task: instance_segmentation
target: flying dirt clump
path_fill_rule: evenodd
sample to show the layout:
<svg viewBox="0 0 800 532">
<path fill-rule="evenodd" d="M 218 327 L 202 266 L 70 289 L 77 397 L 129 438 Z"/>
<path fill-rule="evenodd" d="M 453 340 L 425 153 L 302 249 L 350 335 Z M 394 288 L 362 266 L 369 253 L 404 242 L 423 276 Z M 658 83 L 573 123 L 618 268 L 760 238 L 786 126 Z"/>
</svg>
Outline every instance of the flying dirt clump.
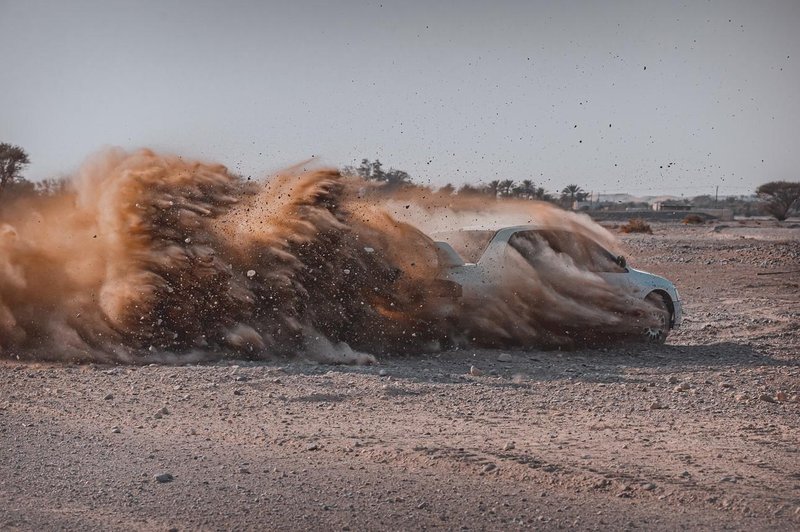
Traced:
<svg viewBox="0 0 800 532">
<path fill-rule="evenodd" d="M 225 167 L 142 150 L 131 153 L 112 149 L 90 158 L 70 181 L 65 191 L 50 197 L 23 198 L 3 205 L 0 211 L 0 356 L 34 359 L 139 363 L 153 361 L 186 362 L 226 356 L 260 358 L 283 354 L 303 354 L 328 362 L 369 363 L 373 354 L 432 350 L 447 342 L 499 344 L 567 344 L 575 338 L 562 339 L 551 321 L 534 320 L 524 328 L 537 334 L 509 334 L 507 321 L 519 317 L 520 299 L 526 308 L 536 308 L 539 289 L 530 295 L 517 291 L 487 294 L 486 304 L 476 308 L 460 307 L 461 316 L 443 315 L 441 298 L 431 297 L 440 273 L 436 245 L 414 224 L 413 212 L 454 225 L 477 212 L 472 205 L 450 205 L 424 193 L 404 192 L 394 200 L 375 193 L 372 185 L 330 169 L 290 168 L 259 184 L 232 175 Z M 622 320 L 622 298 L 601 290 L 603 297 L 587 298 L 551 281 L 546 289 L 565 292 L 570 304 L 562 302 L 555 321 L 592 318 L 597 325 L 616 327 Z M 579 222 L 594 239 L 611 239 L 601 228 Z M 391 215 L 398 201 L 409 206 L 402 218 Z"/>
</svg>

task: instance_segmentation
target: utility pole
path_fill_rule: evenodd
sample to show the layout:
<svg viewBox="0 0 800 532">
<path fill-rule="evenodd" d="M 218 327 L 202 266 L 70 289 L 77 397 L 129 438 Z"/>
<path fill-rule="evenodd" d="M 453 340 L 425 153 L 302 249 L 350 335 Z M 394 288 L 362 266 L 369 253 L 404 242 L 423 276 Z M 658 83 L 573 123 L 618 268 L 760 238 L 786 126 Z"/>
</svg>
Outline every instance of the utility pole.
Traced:
<svg viewBox="0 0 800 532">
<path fill-rule="evenodd" d="M 718 191 L 719 187 L 717 184 L 715 192 L 715 203 L 714 205 L 716 209 L 718 206 Z"/>
</svg>

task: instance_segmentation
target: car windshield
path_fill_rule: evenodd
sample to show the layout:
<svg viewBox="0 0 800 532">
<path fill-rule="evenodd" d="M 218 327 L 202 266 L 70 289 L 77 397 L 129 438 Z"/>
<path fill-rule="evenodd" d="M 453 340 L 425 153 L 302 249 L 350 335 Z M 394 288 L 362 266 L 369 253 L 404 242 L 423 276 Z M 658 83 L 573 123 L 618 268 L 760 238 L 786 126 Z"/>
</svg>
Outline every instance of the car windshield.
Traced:
<svg viewBox="0 0 800 532">
<path fill-rule="evenodd" d="M 594 272 L 621 273 L 626 271 L 618 264 L 614 255 L 598 244 L 580 234 L 569 231 L 559 230 L 534 230 L 517 232 L 509 239 L 509 245 L 523 256 L 532 265 L 536 267 L 542 256 L 543 246 L 547 246 L 558 255 L 565 255 L 571 258 L 574 263 Z"/>
<path fill-rule="evenodd" d="M 447 243 L 457 252 L 466 263 L 477 263 L 497 231 L 489 230 L 462 230 L 453 232 L 439 233 L 433 235 L 434 240 Z"/>
</svg>

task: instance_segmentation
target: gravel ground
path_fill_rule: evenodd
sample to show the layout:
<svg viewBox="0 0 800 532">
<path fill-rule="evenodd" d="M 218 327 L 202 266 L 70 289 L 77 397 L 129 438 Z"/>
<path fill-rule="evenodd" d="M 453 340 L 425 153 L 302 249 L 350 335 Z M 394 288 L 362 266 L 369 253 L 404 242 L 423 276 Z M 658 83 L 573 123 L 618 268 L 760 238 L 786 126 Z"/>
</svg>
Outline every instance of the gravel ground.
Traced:
<svg viewBox="0 0 800 532">
<path fill-rule="evenodd" d="M 669 530 L 682 529 L 788 530 L 800 527 L 800 232 L 796 226 L 734 225 L 654 226 L 655 234 L 622 236 L 631 264 L 675 280 L 684 300 L 686 320 L 663 347 L 626 346 L 573 352 L 462 350 L 416 357 L 386 358 L 373 367 L 322 366 L 292 359 L 268 363 L 228 362 L 213 365 L 131 367 L 34 365 L 6 361 L 0 364 L 0 528 L 7 530 L 60 529 L 116 530 L 259 529 L 381 530 L 386 529 L 484 529 Z"/>
</svg>

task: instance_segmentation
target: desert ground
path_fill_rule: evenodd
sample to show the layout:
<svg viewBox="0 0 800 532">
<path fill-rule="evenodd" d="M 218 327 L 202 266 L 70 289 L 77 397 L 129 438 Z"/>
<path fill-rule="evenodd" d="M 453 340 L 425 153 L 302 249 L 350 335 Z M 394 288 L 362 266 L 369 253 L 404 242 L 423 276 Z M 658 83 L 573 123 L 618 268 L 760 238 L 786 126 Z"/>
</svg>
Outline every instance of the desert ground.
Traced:
<svg viewBox="0 0 800 532">
<path fill-rule="evenodd" d="M 0 528 L 7 530 L 199 530 L 244 529 L 336 530 L 493 529 L 648 530 L 702 529 L 791 530 L 800 526 L 800 227 L 766 221 L 689 226 L 654 224 L 654 235 L 620 235 L 632 266 L 666 276 L 676 283 L 684 301 L 685 321 L 663 346 L 628 345 L 575 351 L 502 351 L 465 349 L 417 356 L 381 357 L 378 366 L 326 366 L 295 359 L 278 359 L 268 362 L 229 361 L 188 366 L 124 366 L 0 363 Z"/>
</svg>

